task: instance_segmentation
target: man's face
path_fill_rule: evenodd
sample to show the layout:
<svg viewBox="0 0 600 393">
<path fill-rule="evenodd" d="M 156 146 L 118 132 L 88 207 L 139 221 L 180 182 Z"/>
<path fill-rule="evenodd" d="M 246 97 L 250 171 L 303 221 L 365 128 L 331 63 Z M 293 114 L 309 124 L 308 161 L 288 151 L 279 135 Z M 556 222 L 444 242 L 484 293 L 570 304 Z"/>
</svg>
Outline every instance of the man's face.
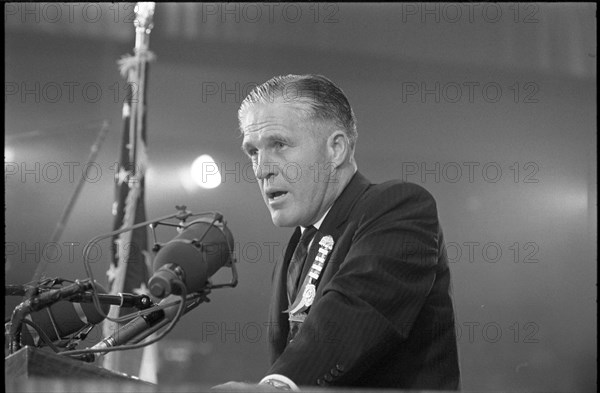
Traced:
<svg viewBox="0 0 600 393">
<path fill-rule="evenodd" d="M 252 160 L 254 172 L 258 182 L 262 196 L 270 212 L 274 224 L 281 227 L 308 226 L 319 220 L 333 202 L 335 196 L 335 185 L 331 175 L 332 165 L 329 159 L 332 153 L 327 144 L 327 135 L 319 128 L 318 123 L 309 119 L 298 104 L 292 104 L 275 102 L 266 104 L 258 103 L 249 108 L 241 122 L 244 135 L 242 148 Z"/>
</svg>

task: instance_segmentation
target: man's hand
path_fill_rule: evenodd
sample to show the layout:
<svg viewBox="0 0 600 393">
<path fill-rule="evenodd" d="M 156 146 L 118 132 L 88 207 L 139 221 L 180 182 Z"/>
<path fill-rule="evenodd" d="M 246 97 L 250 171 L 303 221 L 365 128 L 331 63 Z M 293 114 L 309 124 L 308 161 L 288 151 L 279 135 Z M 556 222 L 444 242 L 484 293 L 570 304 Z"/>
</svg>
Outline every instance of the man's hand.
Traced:
<svg viewBox="0 0 600 393">
<path fill-rule="evenodd" d="M 226 383 L 212 387 L 211 390 L 226 392 L 275 392 L 282 391 L 272 386 L 265 384 L 257 385 L 259 384 L 251 384 L 247 383 L 230 381 Z"/>
</svg>

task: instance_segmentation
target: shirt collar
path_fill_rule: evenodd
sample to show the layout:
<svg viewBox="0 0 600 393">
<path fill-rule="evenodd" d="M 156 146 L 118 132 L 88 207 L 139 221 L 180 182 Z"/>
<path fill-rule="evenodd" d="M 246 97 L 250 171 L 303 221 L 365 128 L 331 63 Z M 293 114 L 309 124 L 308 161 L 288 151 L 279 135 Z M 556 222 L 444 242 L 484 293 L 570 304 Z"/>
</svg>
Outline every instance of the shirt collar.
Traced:
<svg viewBox="0 0 600 393">
<path fill-rule="evenodd" d="M 325 218 L 329 212 L 331 208 L 331 206 L 325 213 L 316 223 L 311 226 L 313 226 L 318 230 L 323 222 Z M 302 234 L 306 228 L 307 227 L 300 226 L 301 232 Z"/>
</svg>

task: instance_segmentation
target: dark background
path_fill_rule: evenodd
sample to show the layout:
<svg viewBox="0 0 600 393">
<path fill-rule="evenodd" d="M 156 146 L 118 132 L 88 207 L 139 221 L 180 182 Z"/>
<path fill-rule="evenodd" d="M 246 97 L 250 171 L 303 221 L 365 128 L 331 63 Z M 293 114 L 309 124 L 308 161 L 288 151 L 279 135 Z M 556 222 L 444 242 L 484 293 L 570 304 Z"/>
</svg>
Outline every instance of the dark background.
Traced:
<svg viewBox="0 0 600 393">
<path fill-rule="evenodd" d="M 148 106 L 148 169 L 146 189 L 146 208 L 149 219 L 172 213 L 176 204 L 185 204 L 193 211 L 218 210 L 223 213 L 235 237 L 240 286 L 213 292 L 211 301 L 187 315 L 160 345 L 160 380 L 212 384 L 233 380 L 258 381 L 268 367 L 265 335 L 271 272 L 292 230 L 273 227 L 240 145 L 236 111 L 250 88 L 275 75 L 291 73 L 322 73 L 340 85 L 349 98 L 359 122 L 357 154 L 359 169 L 375 183 L 397 177 L 423 185 L 436 197 L 451 261 L 464 390 L 486 391 L 595 391 L 596 378 L 597 173 L 596 168 L 596 6 L 591 4 L 326 4 L 158 4 L 149 46 L 158 58 L 150 67 Z M 5 4 L 5 177 L 6 283 L 29 282 L 39 261 L 51 251 L 45 246 L 74 189 L 103 119 L 110 121 L 110 132 L 78 201 L 45 274 L 73 279 L 85 277 L 80 253 L 90 238 L 111 231 L 115 165 L 118 156 L 125 85 L 115 61 L 133 50 L 132 4 Z M 212 191 L 192 186 L 183 178 L 196 156 L 210 153 L 222 171 L 222 185 Z M 92 265 L 96 278 L 105 283 L 109 260 L 108 243 Z M 5 298 L 6 317 L 18 302 L 18 298 Z M 165 231 L 163 242 L 175 236 Z"/>
</svg>

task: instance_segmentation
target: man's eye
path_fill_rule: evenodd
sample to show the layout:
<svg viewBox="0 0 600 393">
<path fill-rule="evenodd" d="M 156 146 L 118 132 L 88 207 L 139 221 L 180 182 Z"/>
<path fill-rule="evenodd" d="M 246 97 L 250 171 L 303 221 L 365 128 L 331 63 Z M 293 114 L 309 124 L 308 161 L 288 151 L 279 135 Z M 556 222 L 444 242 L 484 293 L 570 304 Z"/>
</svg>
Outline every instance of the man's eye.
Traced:
<svg viewBox="0 0 600 393">
<path fill-rule="evenodd" d="M 279 142 L 274 142 L 274 146 L 277 148 L 282 148 L 286 145 L 282 142 L 281 142 L 277 141 Z"/>
</svg>

